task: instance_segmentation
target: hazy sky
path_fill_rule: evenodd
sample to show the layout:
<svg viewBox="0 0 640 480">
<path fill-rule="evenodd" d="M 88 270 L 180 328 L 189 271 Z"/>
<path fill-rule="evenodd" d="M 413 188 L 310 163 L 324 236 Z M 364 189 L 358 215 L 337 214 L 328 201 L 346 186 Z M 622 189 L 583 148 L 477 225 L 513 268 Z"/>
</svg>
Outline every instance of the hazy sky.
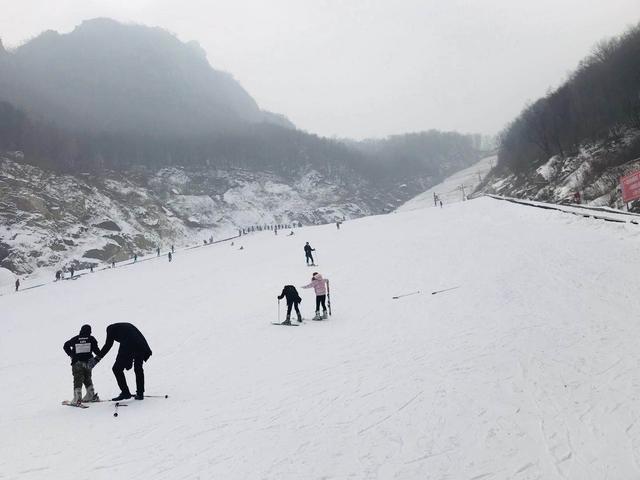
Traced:
<svg viewBox="0 0 640 480">
<path fill-rule="evenodd" d="M 600 39 L 617 34 L 640 21 L 640 0 L 178 0 L 0 0 L 0 36 L 8 47 L 15 46 L 46 29 L 68 32 L 84 19 L 104 16 L 123 21 L 165 27 L 184 41 L 197 40 L 205 49 L 213 67 L 231 72 L 263 108 L 287 115 L 299 128 L 327 136 L 371 137 L 433 128 L 469 132 L 495 133 L 517 114 L 527 100 L 535 100 L 551 86 L 557 86 Z"/>
</svg>

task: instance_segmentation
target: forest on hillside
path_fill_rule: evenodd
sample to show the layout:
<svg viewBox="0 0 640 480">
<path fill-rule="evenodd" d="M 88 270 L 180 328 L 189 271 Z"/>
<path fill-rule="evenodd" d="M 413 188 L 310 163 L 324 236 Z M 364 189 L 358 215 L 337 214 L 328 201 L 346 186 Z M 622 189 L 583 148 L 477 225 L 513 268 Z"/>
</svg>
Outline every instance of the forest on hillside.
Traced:
<svg viewBox="0 0 640 480">
<path fill-rule="evenodd" d="M 104 132 L 76 131 L 60 127 L 50 121 L 34 119 L 9 103 L 0 101 L 0 151 L 22 151 L 25 161 L 44 168 L 69 173 L 123 170 L 135 166 L 158 168 L 169 166 L 188 166 L 226 169 L 241 168 L 256 171 L 270 171 L 290 178 L 311 167 L 333 178 L 347 178 L 354 171 L 374 181 L 393 182 L 416 175 L 439 177 L 469 165 L 481 157 L 475 135 L 433 131 L 395 136 L 380 140 L 365 142 L 343 142 L 264 122 L 231 131 L 188 135 L 183 134 L 167 135 L 142 134 L 137 132 Z"/>
<path fill-rule="evenodd" d="M 629 128 L 640 129 L 640 23 L 618 37 L 601 41 L 562 85 L 536 101 L 526 106 L 519 116 L 506 127 L 499 137 L 498 167 L 517 173 L 525 172 L 540 165 L 555 155 L 564 156 L 575 154 L 584 143 L 603 141 L 621 136 Z M 640 156 L 640 141 L 636 141 L 610 161 L 620 164 Z"/>
</svg>

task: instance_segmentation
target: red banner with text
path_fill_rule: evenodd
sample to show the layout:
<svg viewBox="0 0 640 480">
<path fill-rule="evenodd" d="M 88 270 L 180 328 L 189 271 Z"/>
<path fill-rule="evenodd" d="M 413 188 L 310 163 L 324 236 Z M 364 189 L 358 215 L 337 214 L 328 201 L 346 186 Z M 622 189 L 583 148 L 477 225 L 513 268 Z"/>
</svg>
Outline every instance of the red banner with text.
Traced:
<svg viewBox="0 0 640 480">
<path fill-rule="evenodd" d="M 623 201 L 626 203 L 640 198 L 640 171 L 624 176 L 620 180 L 622 191 Z"/>
</svg>

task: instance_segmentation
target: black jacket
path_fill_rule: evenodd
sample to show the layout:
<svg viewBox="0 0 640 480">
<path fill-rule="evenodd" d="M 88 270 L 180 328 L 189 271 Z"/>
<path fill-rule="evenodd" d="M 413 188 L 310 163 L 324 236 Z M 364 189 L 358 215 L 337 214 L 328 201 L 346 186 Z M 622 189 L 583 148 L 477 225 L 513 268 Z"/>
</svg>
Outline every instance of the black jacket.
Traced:
<svg viewBox="0 0 640 480">
<path fill-rule="evenodd" d="M 99 355 L 101 359 L 107 354 L 112 347 L 115 340 L 120 343 L 119 354 L 123 354 L 129 356 L 141 358 L 145 361 L 153 354 L 145 338 L 139 330 L 133 325 L 129 323 L 116 323 L 108 326 L 106 330 L 107 336 L 104 345 L 100 351 Z"/>
<path fill-rule="evenodd" d="M 305 245 L 304 248 L 304 250 L 307 256 L 310 256 L 312 251 L 316 251 L 309 245 Z"/>
<path fill-rule="evenodd" d="M 63 346 L 64 351 L 71 357 L 71 363 L 72 365 L 79 361 L 85 362 L 92 358 L 94 352 L 97 356 L 100 352 L 97 341 L 92 335 L 82 335 L 82 334 L 74 337 L 65 342 Z"/>
<path fill-rule="evenodd" d="M 285 297 L 288 304 L 293 303 L 301 303 L 302 301 L 296 289 L 293 285 L 285 285 L 281 293 L 278 297 L 279 300 Z"/>
</svg>

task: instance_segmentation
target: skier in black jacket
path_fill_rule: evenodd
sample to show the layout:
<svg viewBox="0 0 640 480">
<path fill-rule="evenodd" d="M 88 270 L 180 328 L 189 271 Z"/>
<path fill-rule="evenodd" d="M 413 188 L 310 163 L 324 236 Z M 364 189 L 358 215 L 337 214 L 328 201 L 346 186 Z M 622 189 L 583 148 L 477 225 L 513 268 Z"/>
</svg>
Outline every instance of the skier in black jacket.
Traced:
<svg viewBox="0 0 640 480">
<path fill-rule="evenodd" d="M 117 401 L 131 398 L 131 394 L 126 381 L 124 370 L 130 370 L 133 366 L 136 379 L 136 393 L 135 400 L 144 400 L 144 377 L 143 362 L 147 361 L 152 354 L 152 352 L 145 338 L 139 330 L 133 325 L 129 323 L 116 323 L 108 326 L 106 330 L 107 334 L 106 340 L 104 345 L 100 351 L 99 357 L 102 358 L 107 354 L 113 345 L 114 341 L 120 342 L 120 345 L 116 360 L 112 368 L 113 372 L 121 391 L 120 395 L 111 400 Z"/>
<path fill-rule="evenodd" d="M 285 297 L 286 297 L 287 307 L 287 312 L 286 319 L 284 324 L 290 324 L 290 318 L 292 307 L 294 307 L 298 318 L 298 322 L 302 323 L 302 317 L 298 306 L 302 300 L 298 293 L 296 289 L 293 285 L 285 285 L 281 293 L 278 297 L 278 301 Z"/>
<path fill-rule="evenodd" d="M 94 390 L 92 380 L 92 368 L 97 362 L 92 353 L 100 354 L 97 341 L 91 334 L 91 329 L 90 325 L 83 325 L 80 330 L 80 334 L 66 341 L 62 349 L 71 357 L 71 362 L 74 388 L 73 403 L 90 402 L 100 401 L 98 395 Z M 82 398 L 82 389 L 83 383 L 86 389 L 86 395 Z"/>
<path fill-rule="evenodd" d="M 309 265 L 309 261 L 311 261 L 311 265 L 314 265 L 314 260 L 311 252 L 316 250 L 310 246 L 308 241 L 304 247 L 305 254 L 306 260 L 307 265 Z"/>
</svg>

